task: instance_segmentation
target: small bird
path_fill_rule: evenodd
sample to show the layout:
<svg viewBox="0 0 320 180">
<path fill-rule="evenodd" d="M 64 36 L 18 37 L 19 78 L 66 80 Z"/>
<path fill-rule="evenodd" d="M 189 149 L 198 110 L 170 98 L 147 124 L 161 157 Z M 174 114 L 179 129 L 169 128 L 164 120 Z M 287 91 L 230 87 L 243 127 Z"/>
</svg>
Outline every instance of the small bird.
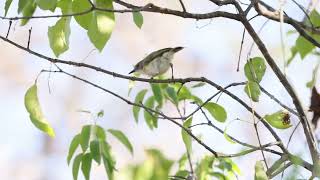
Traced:
<svg viewBox="0 0 320 180">
<path fill-rule="evenodd" d="M 134 72 L 138 72 L 149 76 L 152 78 L 159 75 L 164 74 L 171 66 L 172 74 L 172 79 L 173 77 L 173 66 L 171 62 L 173 58 L 174 54 L 183 49 L 185 47 L 177 47 L 173 48 L 166 48 L 158 50 L 153 52 L 147 56 L 142 60 L 135 65 L 133 70 L 128 74 L 130 74 Z"/>
</svg>

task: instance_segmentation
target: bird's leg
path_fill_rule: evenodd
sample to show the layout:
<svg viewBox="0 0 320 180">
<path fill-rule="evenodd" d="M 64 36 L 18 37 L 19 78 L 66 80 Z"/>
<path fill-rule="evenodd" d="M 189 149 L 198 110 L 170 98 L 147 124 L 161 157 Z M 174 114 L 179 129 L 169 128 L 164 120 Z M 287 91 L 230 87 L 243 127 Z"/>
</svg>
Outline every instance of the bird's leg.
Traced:
<svg viewBox="0 0 320 180">
<path fill-rule="evenodd" d="M 171 75 L 172 79 L 174 79 L 173 70 L 173 65 L 174 64 L 170 63 L 171 71 L 171 73 L 172 77 Z"/>
</svg>

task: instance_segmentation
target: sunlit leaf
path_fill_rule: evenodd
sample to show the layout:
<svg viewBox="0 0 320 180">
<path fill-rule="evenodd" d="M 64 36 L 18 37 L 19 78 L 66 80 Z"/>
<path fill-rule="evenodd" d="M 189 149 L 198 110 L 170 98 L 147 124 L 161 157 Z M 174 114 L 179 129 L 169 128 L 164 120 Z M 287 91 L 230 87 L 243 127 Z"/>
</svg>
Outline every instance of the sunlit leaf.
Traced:
<svg viewBox="0 0 320 180">
<path fill-rule="evenodd" d="M 133 12 L 133 20 L 137 27 L 141 29 L 143 22 L 143 17 L 141 13 L 142 12 Z"/>
<path fill-rule="evenodd" d="M 278 129 L 286 129 L 291 127 L 292 126 L 290 120 L 290 114 L 289 116 L 288 112 L 281 110 L 269 115 L 265 115 L 264 119 L 273 127 L 277 128 Z"/>
<path fill-rule="evenodd" d="M 82 172 L 86 180 L 89 180 L 90 179 L 90 175 L 92 160 L 90 153 L 87 153 L 82 156 L 81 167 Z"/>
<path fill-rule="evenodd" d="M 57 2 L 57 8 L 58 6 L 61 10 L 63 15 L 64 14 L 68 14 L 72 13 L 72 4 L 73 2 L 69 0 L 61 0 Z"/>
<path fill-rule="evenodd" d="M 51 10 L 53 13 L 55 9 L 57 4 L 57 0 L 36 0 L 36 3 L 39 7 L 40 8 L 43 10 Z"/>
<path fill-rule="evenodd" d="M 138 104 L 142 103 L 146 93 L 147 93 L 147 90 L 145 89 L 143 90 L 141 90 L 137 95 L 134 102 L 137 104 Z M 138 122 L 139 118 L 139 113 L 141 108 L 138 106 L 133 106 L 133 113 L 135 121 Z"/>
<path fill-rule="evenodd" d="M 154 113 L 150 112 L 146 110 L 144 110 L 144 117 L 146 122 L 150 129 L 157 128 L 157 117 L 155 117 Z M 148 108 L 153 109 L 154 107 L 155 98 L 152 96 L 150 97 L 146 100 L 145 105 Z"/>
<path fill-rule="evenodd" d="M 262 161 L 257 161 L 255 165 L 255 178 L 253 179 L 258 180 L 268 180 L 268 177 L 264 169 L 264 167 Z"/>
<path fill-rule="evenodd" d="M 84 153 L 87 150 L 89 143 L 91 132 L 91 130 L 92 126 L 90 125 L 85 125 L 85 127 L 84 125 L 80 134 L 80 144 L 83 151 Z"/>
<path fill-rule="evenodd" d="M 244 68 L 245 74 L 247 78 L 249 81 L 253 81 L 259 83 L 262 79 L 264 75 L 266 70 L 266 66 L 263 58 L 259 57 L 256 57 L 251 59 L 245 64 Z"/>
<path fill-rule="evenodd" d="M 101 163 L 101 154 L 100 141 L 98 140 L 94 140 L 90 142 L 90 153 L 92 158 L 99 164 Z"/>
<path fill-rule="evenodd" d="M 32 123 L 40 130 L 44 132 L 49 135 L 49 136 L 54 137 L 55 135 L 53 128 L 50 126 L 48 122 L 45 118 L 42 112 L 38 98 L 37 91 L 37 87 L 35 83 L 34 85 L 29 88 L 26 93 L 24 99 L 25 106 L 28 112 Z"/>
<path fill-rule="evenodd" d="M 75 152 L 80 143 L 80 134 L 77 134 L 72 140 L 69 147 L 69 151 L 68 153 L 67 160 L 68 166 L 70 162 L 73 156 L 73 155 Z"/>
<path fill-rule="evenodd" d="M 74 13 L 79 13 L 87 11 L 91 9 L 91 6 L 88 0 L 73 0 L 72 7 L 73 14 Z M 82 27 L 87 30 L 88 30 L 92 20 L 93 14 L 91 11 L 90 13 L 82 14 L 84 15 L 74 16 L 74 17 L 77 23 Z"/>
<path fill-rule="evenodd" d="M 112 129 L 108 129 L 108 132 L 112 134 L 115 137 L 129 150 L 132 155 L 133 155 L 133 149 L 132 145 L 129 140 L 123 132 L 118 130 Z"/>
<path fill-rule="evenodd" d="M 82 154 L 78 154 L 75 158 L 73 162 L 72 170 L 73 178 L 75 180 L 79 179 L 78 178 L 78 174 L 80 167 L 80 166 L 82 159 L 83 154 L 81 153 Z"/>
<path fill-rule="evenodd" d="M 191 153 L 189 152 L 191 152 L 192 144 L 192 140 L 190 136 L 185 130 L 181 129 L 181 133 L 183 141 L 187 150 L 187 152 Z M 183 123 L 183 127 L 187 128 L 188 130 L 190 126 L 191 126 L 192 122 L 192 117 L 188 119 Z"/>
<path fill-rule="evenodd" d="M 88 34 L 90 40 L 97 49 L 101 52 L 104 47 L 106 43 L 109 39 L 110 37 L 115 24 L 115 17 L 113 12 L 108 12 L 94 11 L 93 14 L 90 25 L 89 25 L 87 34 Z M 96 2 L 96 6 L 100 8 L 113 9 L 112 0 L 97 0 Z"/>
<path fill-rule="evenodd" d="M 12 2 L 12 0 L 6 0 L 5 5 L 5 11 L 4 16 L 6 16 L 9 8 Z"/>
<path fill-rule="evenodd" d="M 254 102 L 258 102 L 259 101 L 259 97 L 261 93 L 260 90 L 259 84 L 255 82 L 251 81 L 248 81 L 245 87 L 245 89 L 244 89 L 249 98 L 251 98 Z"/>
<path fill-rule="evenodd" d="M 48 29 L 48 34 L 50 46 L 54 53 L 57 58 L 60 54 L 61 54 L 69 49 L 69 45 L 70 29 L 70 18 L 60 18 L 62 19 L 58 20 L 54 26 L 50 26 Z"/>
<path fill-rule="evenodd" d="M 207 103 L 203 106 L 203 107 L 207 109 L 211 115 L 215 119 L 220 122 L 225 122 L 227 118 L 227 114 L 224 108 L 221 106 L 215 103 L 209 102 Z"/>
</svg>

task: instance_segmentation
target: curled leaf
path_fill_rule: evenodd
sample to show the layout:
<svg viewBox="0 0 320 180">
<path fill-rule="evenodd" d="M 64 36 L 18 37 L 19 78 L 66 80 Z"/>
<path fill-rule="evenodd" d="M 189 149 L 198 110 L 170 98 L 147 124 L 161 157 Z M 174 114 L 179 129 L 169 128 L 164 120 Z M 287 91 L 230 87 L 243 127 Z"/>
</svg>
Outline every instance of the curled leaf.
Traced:
<svg viewBox="0 0 320 180">
<path fill-rule="evenodd" d="M 37 91 L 37 87 L 35 83 L 34 85 L 30 87 L 27 91 L 25 95 L 24 102 L 25 100 L 25 106 L 30 116 L 31 122 L 40 130 L 44 132 L 50 136 L 54 138 L 55 134 L 53 129 L 49 124 L 45 118 L 42 112 L 38 98 Z"/>
</svg>

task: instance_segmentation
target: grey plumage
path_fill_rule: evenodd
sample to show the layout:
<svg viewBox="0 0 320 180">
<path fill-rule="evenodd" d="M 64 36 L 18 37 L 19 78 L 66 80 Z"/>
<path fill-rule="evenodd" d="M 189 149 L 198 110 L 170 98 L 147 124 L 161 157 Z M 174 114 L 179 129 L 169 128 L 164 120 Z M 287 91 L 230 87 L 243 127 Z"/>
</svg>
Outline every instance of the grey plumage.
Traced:
<svg viewBox="0 0 320 180">
<path fill-rule="evenodd" d="M 166 53 L 172 51 L 174 53 L 175 53 L 183 49 L 185 47 L 176 47 L 174 48 L 166 48 L 155 51 L 151 53 L 142 60 L 135 65 L 133 70 L 130 72 L 128 73 L 130 74 L 139 70 L 143 69 L 143 67 L 148 65 L 149 64 L 154 60 L 155 60 L 160 57 L 164 55 Z"/>
</svg>

